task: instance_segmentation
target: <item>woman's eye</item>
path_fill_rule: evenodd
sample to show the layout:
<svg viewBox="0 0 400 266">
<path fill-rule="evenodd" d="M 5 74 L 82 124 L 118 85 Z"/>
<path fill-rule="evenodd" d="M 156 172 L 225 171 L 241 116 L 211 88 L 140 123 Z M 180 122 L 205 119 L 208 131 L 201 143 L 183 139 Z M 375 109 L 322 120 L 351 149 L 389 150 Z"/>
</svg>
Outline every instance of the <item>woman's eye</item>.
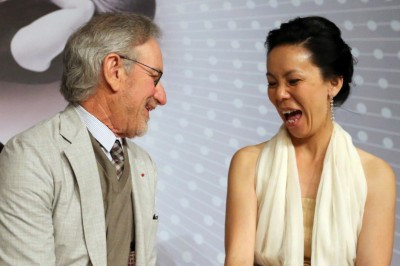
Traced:
<svg viewBox="0 0 400 266">
<path fill-rule="evenodd" d="M 289 84 L 292 85 L 292 86 L 297 84 L 300 80 L 301 79 L 291 79 L 290 81 L 289 79 Z"/>
<path fill-rule="evenodd" d="M 278 83 L 274 82 L 269 82 L 267 83 L 268 87 L 268 88 L 272 88 L 276 87 L 276 84 Z"/>
</svg>

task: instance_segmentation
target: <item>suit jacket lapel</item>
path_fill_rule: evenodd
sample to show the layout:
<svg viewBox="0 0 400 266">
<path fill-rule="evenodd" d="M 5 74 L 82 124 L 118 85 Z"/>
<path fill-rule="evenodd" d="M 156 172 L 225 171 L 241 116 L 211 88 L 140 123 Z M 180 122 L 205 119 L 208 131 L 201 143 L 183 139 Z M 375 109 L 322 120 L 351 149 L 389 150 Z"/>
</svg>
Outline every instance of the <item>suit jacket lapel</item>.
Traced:
<svg viewBox="0 0 400 266">
<path fill-rule="evenodd" d="M 143 213 L 146 213 L 146 210 L 142 210 L 143 206 L 142 201 L 143 192 L 143 188 L 141 188 L 141 179 L 139 175 L 143 161 L 137 155 L 135 151 L 135 147 L 128 142 L 129 149 L 128 149 L 130 164 L 132 183 L 132 192 L 133 206 L 135 226 L 135 245 L 136 261 L 136 265 L 146 265 L 145 243 L 145 239 L 143 229 L 143 219 L 142 217 Z M 151 209 L 147 212 L 151 213 Z"/>
<path fill-rule="evenodd" d="M 105 222 L 105 218 L 102 194 L 97 165 L 93 149 L 87 129 L 81 121 L 78 115 L 72 106 L 68 106 L 64 112 L 60 114 L 60 134 L 70 143 L 66 145 L 64 152 L 72 168 L 76 178 L 79 190 L 82 212 L 82 216 L 85 240 L 90 258 L 93 265 L 107 265 L 107 260 Z"/>
</svg>

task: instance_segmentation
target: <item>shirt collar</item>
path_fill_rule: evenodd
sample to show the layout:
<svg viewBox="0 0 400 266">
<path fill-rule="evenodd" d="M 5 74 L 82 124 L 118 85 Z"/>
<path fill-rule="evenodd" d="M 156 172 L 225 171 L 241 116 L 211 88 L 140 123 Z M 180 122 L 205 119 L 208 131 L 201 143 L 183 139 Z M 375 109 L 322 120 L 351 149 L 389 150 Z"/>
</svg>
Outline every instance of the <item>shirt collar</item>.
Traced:
<svg viewBox="0 0 400 266">
<path fill-rule="evenodd" d="M 103 123 L 90 113 L 84 109 L 81 105 L 76 105 L 75 108 L 81 119 L 86 126 L 89 131 L 92 135 L 103 147 L 108 152 L 110 152 L 112 147 L 117 139 L 122 143 L 121 138 L 115 136 L 115 134 Z"/>
</svg>

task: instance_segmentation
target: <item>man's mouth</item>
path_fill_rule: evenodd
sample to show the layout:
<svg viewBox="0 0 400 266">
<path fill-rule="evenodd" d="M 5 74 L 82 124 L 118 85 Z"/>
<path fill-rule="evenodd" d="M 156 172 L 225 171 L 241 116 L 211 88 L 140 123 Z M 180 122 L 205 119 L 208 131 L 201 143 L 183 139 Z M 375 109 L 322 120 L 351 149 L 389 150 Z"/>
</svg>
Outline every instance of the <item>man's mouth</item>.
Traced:
<svg viewBox="0 0 400 266">
<path fill-rule="evenodd" d="M 154 101 L 149 101 L 145 106 L 145 107 L 149 112 L 155 109 L 157 105 L 156 104 Z"/>
<path fill-rule="evenodd" d="M 302 111 L 298 110 L 284 110 L 286 111 L 282 111 L 282 113 L 285 119 L 285 122 L 289 125 L 294 125 L 298 122 L 302 115 Z"/>
</svg>

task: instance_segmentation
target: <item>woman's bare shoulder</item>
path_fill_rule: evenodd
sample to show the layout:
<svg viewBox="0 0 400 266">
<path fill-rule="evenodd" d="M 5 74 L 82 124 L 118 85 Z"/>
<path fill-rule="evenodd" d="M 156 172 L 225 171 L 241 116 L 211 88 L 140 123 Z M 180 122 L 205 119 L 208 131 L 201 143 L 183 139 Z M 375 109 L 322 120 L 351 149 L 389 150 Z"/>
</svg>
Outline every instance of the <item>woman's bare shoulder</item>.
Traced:
<svg viewBox="0 0 400 266">
<path fill-rule="evenodd" d="M 395 179 L 395 175 L 393 170 L 391 166 L 386 162 L 382 159 L 376 156 L 361 149 L 357 148 L 361 161 L 367 181 L 369 190 L 374 188 L 378 186 L 384 190 L 396 186 Z"/>
<path fill-rule="evenodd" d="M 230 175 L 237 175 L 242 177 L 245 176 L 254 176 L 257 162 L 259 156 L 266 142 L 258 144 L 244 147 L 239 150 L 233 155 L 230 166 Z"/>
<path fill-rule="evenodd" d="M 232 162 L 243 163 L 247 164 L 245 163 L 255 162 L 258 158 L 264 146 L 267 142 L 268 141 L 253 145 L 247 146 L 240 149 L 235 153 L 232 159 Z"/>
<path fill-rule="evenodd" d="M 366 175 L 394 175 L 394 173 L 390 165 L 382 159 L 378 157 L 359 148 L 357 148 L 364 170 Z"/>
</svg>

